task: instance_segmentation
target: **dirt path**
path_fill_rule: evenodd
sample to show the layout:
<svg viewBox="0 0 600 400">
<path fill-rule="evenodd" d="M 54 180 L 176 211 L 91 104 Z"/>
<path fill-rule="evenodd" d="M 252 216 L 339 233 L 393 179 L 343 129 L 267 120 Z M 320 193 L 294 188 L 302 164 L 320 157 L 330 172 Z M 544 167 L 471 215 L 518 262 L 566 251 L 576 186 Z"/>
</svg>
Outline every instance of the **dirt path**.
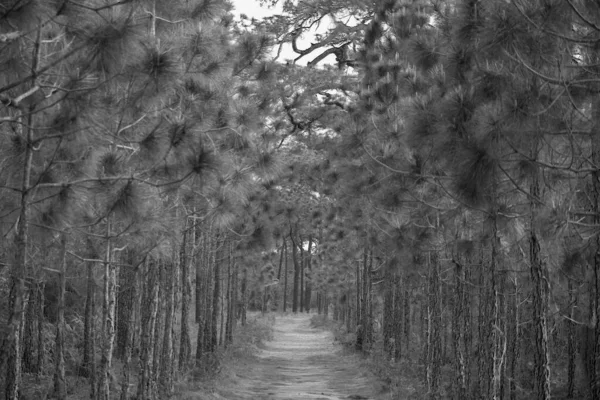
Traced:
<svg viewBox="0 0 600 400">
<path fill-rule="evenodd" d="M 235 367 L 235 376 L 222 382 L 219 389 L 219 398 L 232 399 L 321 399 L 325 400 L 342 399 L 384 399 L 384 395 L 375 395 L 378 386 L 373 377 L 360 368 L 357 357 L 343 354 L 339 345 L 334 345 L 332 332 L 310 327 L 310 316 L 305 315 L 278 316 L 274 328 L 274 339 L 266 344 L 266 348 L 260 352 L 253 362 Z"/>
</svg>

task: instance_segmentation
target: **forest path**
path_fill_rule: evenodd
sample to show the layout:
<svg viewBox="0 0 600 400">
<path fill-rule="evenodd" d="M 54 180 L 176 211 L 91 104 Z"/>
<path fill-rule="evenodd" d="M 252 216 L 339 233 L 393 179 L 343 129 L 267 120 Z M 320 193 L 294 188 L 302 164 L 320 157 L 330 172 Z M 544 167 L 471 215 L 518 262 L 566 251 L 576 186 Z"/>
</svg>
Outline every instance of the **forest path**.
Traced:
<svg viewBox="0 0 600 400">
<path fill-rule="evenodd" d="M 376 395 L 377 387 L 381 388 L 374 377 L 362 369 L 357 356 L 345 354 L 340 346 L 335 344 L 333 335 L 330 331 L 311 327 L 309 314 L 277 316 L 274 328 L 274 337 L 256 357 L 245 365 L 236 365 L 233 378 L 222 381 L 218 390 L 220 398 L 229 399 L 319 399 L 323 400 L 352 399 L 384 399 L 382 394 Z"/>
</svg>

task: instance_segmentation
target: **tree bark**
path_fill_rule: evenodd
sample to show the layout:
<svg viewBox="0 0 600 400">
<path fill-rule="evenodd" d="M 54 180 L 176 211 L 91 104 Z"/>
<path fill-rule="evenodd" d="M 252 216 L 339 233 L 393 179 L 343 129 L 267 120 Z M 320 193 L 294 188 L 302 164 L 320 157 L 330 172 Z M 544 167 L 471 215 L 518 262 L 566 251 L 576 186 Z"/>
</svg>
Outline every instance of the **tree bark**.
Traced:
<svg viewBox="0 0 600 400">
<path fill-rule="evenodd" d="M 23 320 L 28 300 L 25 281 L 30 275 L 30 265 L 27 259 L 27 252 L 29 241 L 29 205 L 31 194 L 31 178 L 34 150 L 34 135 L 35 131 L 34 118 L 35 103 L 28 107 L 27 121 L 22 127 L 23 117 L 18 117 L 19 123 L 18 130 L 25 129 L 25 146 L 23 158 L 23 165 L 20 191 L 21 195 L 19 204 L 20 208 L 14 246 L 15 255 L 10 272 L 9 313 L 7 324 L 7 332 L 5 340 L 0 349 L 0 375 L 6 370 L 6 376 L 4 384 L 6 399 L 19 400 L 21 379 L 21 353 L 22 349 L 21 334 Z M 37 71 L 40 61 L 41 27 L 38 27 L 35 44 L 33 49 L 31 70 L 33 79 L 30 84 L 30 89 L 36 85 Z"/>
<path fill-rule="evenodd" d="M 305 276 L 305 257 L 303 245 L 303 241 L 302 237 L 299 237 L 300 256 L 299 260 L 299 264 L 300 272 L 299 271 L 300 278 L 300 282 L 298 294 L 299 298 L 298 301 L 299 307 L 299 311 L 301 314 L 304 310 L 304 306 Z"/>
<path fill-rule="evenodd" d="M 110 216 L 106 216 L 106 241 L 104 261 L 104 277 L 102 325 L 102 353 L 98 375 L 98 383 L 97 396 L 99 400 L 109 400 L 110 396 L 110 392 L 112 359 L 115 335 L 115 317 L 116 295 L 116 267 L 112 260 L 111 220 Z"/>
<path fill-rule="evenodd" d="M 127 335 L 125 339 L 124 348 L 123 367 L 122 371 L 123 377 L 121 383 L 121 389 L 120 400 L 129 400 L 129 389 L 131 378 L 131 363 L 133 348 L 133 343 L 135 332 L 134 325 L 135 327 L 135 316 L 137 308 L 139 289 L 138 290 L 139 280 L 137 270 L 133 270 L 130 276 L 131 282 L 130 288 L 131 292 L 131 297 L 130 310 L 128 314 L 128 318 L 126 322 L 128 326 Z"/>
<path fill-rule="evenodd" d="M 455 394 L 457 399 L 466 399 L 468 389 L 466 375 L 466 365 L 465 361 L 468 356 L 468 349 L 463 348 L 464 340 L 464 301 L 465 291 L 463 283 L 465 279 L 464 276 L 464 268 L 462 264 L 453 259 L 455 265 L 454 274 L 455 279 L 454 290 L 454 303 L 452 319 L 452 344 L 454 356 L 455 384 L 456 385 Z M 454 257 L 458 258 L 458 254 Z"/>
<path fill-rule="evenodd" d="M 54 354 L 55 360 L 54 387 L 54 397 L 58 400 L 62 400 L 67 398 L 66 387 L 64 350 L 64 338 L 65 320 L 64 316 L 65 308 L 66 270 L 66 248 L 67 242 L 66 233 L 61 233 L 61 255 L 59 279 L 58 287 L 59 287 L 58 297 L 55 345 L 55 350 Z"/>
<path fill-rule="evenodd" d="M 284 253 L 285 251 L 284 274 L 284 280 L 283 301 L 283 312 L 285 313 L 287 310 L 287 305 L 288 283 L 288 256 L 287 243 L 284 237 L 283 248 Z"/>
<path fill-rule="evenodd" d="M 191 285 L 187 251 L 188 241 L 188 219 L 185 215 L 185 222 L 183 227 L 182 240 L 179 259 L 181 274 L 181 325 L 180 338 L 179 361 L 179 370 L 184 371 L 187 369 L 190 361 L 191 349 L 191 340 L 189 330 L 189 319 L 191 296 Z"/>
<path fill-rule="evenodd" d="M 244 268 L 242 273 L 241 292 L 241 322 L 242 326 L 245 326 L 247 321 L 246 322 L 247 317 L 246 313 L 247 307 L 247 270 L 248 269 Z"/>
<path fill-rule="evenodd" d="M 534 383 L 536 396 L 538 400 L 546 400 L 550 398 L 550 365 L 548 345 L 548 334 L 547 319 L 548 299 L 549 291 L 546 268 L 540 254 L 541 250 L 539 241 L 536 232 L 537 205 L 535 199 L 540 198 L 539 178 L 534 171 L 530 188 L 531 195 L 530 206 L 530 234 L 529 239 L 530 261 L 530 271 L 532 279 L 532 292 L 533 324 L 535 339 L 535 364 L 535 374 Z M 538 143 L 535 141 L 531 151 L 533 160 L 537 158 L 537 150 L 534 146 Z"/>
<path fill-rule="evenodd" d="M 22 371 L 30 373 L 37 371 L 36 361 L 38 360 L 34 357 L 35 344 L 34 337 L 34 325 L 37 319 L 38 297 L 39 297 L 37 293 L 39 283 L 37 283 L 31 285 L 29 289 L 29 300 L 27 306 L 24 320 L 22 362 Z"/>
<path fill-rule="evenodd" d="M 570 310 L 569 315 L 570 319 L 566 321 L 567 335 L 567 355 L 568 359 L 567 376 L 567 398 L 573 398 L 575 390 L 575 378 L 576 366 L 575 362 L 576 356 L 575 322 L 575 312 L 577 305 L 577 295 L 574 290 L 572 279 L 568 276 L 569 308 Z"/>
<path fill-rule="evenodd" d="M 45 282 L 38 282 L 36 285 L 36 308 L 37 318 L 36 316 L 37 324 L 37 355 L 36 370 L 35 372 L 38 376 L 42 374 L 44 366 L 45 344 L 43 327 L 44 321 L 44 306 L 45 298 L 44 294 L 45 286 Z"/>
<path fill-rule="evenodd" d="M 298 300 L 300 280 L 300 267 L 298 259 L 298 251 L 297 244 L 294 239 L 294 235 L 291 225 L 290 228 L 290 235 L 292 250 L 292 259 L 294 266 L 293 286 L 292 303 L 292 312 L 297 314 L 298 310 Z"/>
<path fill-rule="evenodd" d="M 225 347 L 233 343 L 233 326 L 235 319 L 234 317 L 235 313 L 235 301 L 234 288 L 235 290 L 234 271 L 235 269 L 233 257 L 233 243 L 231 240 L 228 247 L 228 265 L 227 294 L 226 298 L 227 306 L 227 314 L 225 334 Z"/>
<path fill-rule="evenodd" d="M 154 388 L 154 383 L 152 379 L 154 348 L 154 337 L 158 306 L 158 295 L 159 289 L 157 273 L 157 260 L 149 260 L 147 263 L 147 279 L 143 304 L 142 309 L 142 327 L 140 343 L 140 370 L 138 384 L 137 398 L 142 399 L 151 399 L 155 397 Z"/>
<path fill-rule="evenodd" d="M 212 304 L 211 327 L 210 345 L 210 349 L 211 353 L 215 351 L 217 347 L 218 341 L 217 333 L 218 323 L 219 310 L 220 288 L 220 264 L 221 260 L 218 256 L 215 261 L 214 268 L 214 282 Z M 218 247 L 218 238 L 217 240 L 217 249 Z"/>
<path fill-rule="evenodd" d="M 312 250 L 313 244 L 312 237 L 309 236 L 309 240 L 307 252 L 305 274 L 304 304 L 304 309 L 308 314 L 310 311 L 310 306 L 312 294 L 311 276 L 312 266 Z"/>
</svg>

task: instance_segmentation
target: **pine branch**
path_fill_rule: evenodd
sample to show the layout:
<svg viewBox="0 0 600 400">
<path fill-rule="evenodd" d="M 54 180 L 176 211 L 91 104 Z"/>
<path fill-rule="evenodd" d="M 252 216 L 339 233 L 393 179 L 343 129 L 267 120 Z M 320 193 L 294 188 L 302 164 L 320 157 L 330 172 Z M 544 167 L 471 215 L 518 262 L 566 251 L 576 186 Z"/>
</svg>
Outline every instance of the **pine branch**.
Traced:
<svg viewBox="0 0 600 400">
<path fill-rule="evenodd" d="M 597 31 L 600 31 L 600 27 L 591 21 L 584 17 L 582 13 L 579 10 L 572 2 L 572 0 L 566 0 L 569 5 L 582 21 L 583 21 L 588 25 Z"/>
<path fill-rule="evenodd" d="M 554 31 L 545 28 L 539 25 L 528 16 L 526 14 L 522 9 L 518 6 L 515 0 L 513 3 L 515 7 L 524 18 L 537 29 L 545 33 L 564 40 L 580 44 L 585 44 L 596 45 L 600 40 L 600 39 L 592 39 L 572 38 Z"/>
<path fill-rule="evenodd" d="M 22 108 L 21 102 L 40 90 L 40 86 L 36 85 L 31 88 L 17 97 L 15 98 L 11 98 L 8 96 L 0 94 L 0 103 L 1 103 L 8 107 Z"/>
<path fill-rule="evenodd" d="M 64 61 L 79 51 L 87 47 L 88 46 L 87 42 L 81 45 L 72 49 L 63 55 L 63 56 L 40 68 L 35 70 L 34 72 L 29 75 L 14 82 L 6 85 L 0 88 L 0 93 L 3 93 L 37 77 L 51 68 Z"/>
</svg>

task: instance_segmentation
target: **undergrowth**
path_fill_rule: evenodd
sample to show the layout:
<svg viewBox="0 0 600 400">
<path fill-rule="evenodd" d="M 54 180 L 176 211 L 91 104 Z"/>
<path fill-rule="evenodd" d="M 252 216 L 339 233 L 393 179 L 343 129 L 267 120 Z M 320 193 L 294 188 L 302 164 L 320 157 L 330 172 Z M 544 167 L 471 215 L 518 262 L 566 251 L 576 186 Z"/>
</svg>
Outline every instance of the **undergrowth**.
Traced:
<svg viewBox="0 0 600 400">
<path fill-rule="evenodd" d="M 219 347 L 218 351 L 213 354 L 210 359 L 206 359 L 201 365 L 191 370 L 189 374 L 181 379 L 175 387 L 175 392 L 172 399 L 185 400 L 209 398 L 217 392 L 217 386 L 230 375 L 232 366 L 243 361 L 251 359 L 263 347 L 264 343 L 273 339 L 273 326 L 275 322 L 275 317 L 271 315 L 263 316 L 258 315 L 253 318 L 249 318 L 246 326 L 238 326 L 234 336 L 233 343 L 225 348 Z"/>
<path fill-rule="evenodd" d="M 327 329 L 333 333 L 335 342 L 341 345 L 346 351 L 360 355 L 362 366 L 377 377 L 383 386 L 382 390 L 388 393 L 390 399 L 415 400 L 425 399 L 425 390 L 424 386 L 421 382 L 419 374 L 421 370 L 420 364 L 414 360 L 418 360 L 418 354 L 411 358 L 406 358 L 396 361 L 389 360 L 384 353 L 380 341 L 373 344 L 373 345 L 368 351 L 357 351 L 355 347 L 356 341 L 356 333 L 347 331 L 344 324 L 338 322 L 320 315 L 316 315 L 311 318 L 311 326 L 314 328 Z"/>
</svg>

